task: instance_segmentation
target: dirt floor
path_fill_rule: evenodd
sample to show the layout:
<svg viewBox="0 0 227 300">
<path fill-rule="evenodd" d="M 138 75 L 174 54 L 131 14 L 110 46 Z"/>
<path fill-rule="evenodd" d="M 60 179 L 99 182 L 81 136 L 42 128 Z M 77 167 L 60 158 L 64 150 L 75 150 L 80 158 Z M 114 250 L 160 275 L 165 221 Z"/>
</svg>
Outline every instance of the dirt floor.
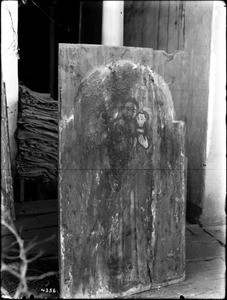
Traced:
<svg viewBox="0 0 227 300">
<path fill-rule="evenodd" d="M 182 296 L 187 299 L 220 299 L 225 298 L 225 249 L 226 245 L 225 236 L 225 226 L 208 227 L 204 228 L 200 227 L 197 225 L 187 225 L 186 234 L 186 278 L 184 282 L 173 285 L 155 289 L 125 297 L 126 298 L 140 299 L 144 298 L 151 299 L 174 299 L 172 298 L 183 299 Z M 59 292 L 59 274 L 37 281 L 33 281 L 29 282 L 29 289 L 35 298 L 50 299 L 55 299 L 60 297 Z M 30 264 L 29 263 L 28 275 L 35 276 L 43 274 L 50 271 L 54 271 L 58 272 L 58 263 L 57 259 L 52 257 L 53 258 L 44 258 Z M 2 286 L 4 286 L 13 293 L 16 283 L 15 279 L 8 275 L 2 278 Z"/>
</svg>

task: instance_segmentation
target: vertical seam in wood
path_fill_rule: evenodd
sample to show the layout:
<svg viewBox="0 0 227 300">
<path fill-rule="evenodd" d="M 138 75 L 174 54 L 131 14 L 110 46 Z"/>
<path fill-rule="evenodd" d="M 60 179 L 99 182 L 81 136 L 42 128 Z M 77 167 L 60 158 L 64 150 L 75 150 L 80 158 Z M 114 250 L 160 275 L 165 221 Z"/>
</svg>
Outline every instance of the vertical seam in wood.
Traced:
<svg viewBox="0 0 227 300">
<path fill-rule="evenodd" d="M 179 50 L 179 9 L 178 11 L 179 6 L 179 2 L 177 2 L 176 9 L 177 23 L 177 50 Z"/>
<path fill-rule="evenodd" d="M 179 45 L 180 31 L 180 0 L 178 3 L 178 15 L 177 13 L 178 20 L 177 24 L 178 28 L 178 37 L 177 46 L 177 50 L 179 50 Z"/>
<path fill-rule="evenodd" d="M 182 49 L 180 50 L 184 50 L 185 46 L 185 13 L 186 5 L 185 0 L 183 0 L 182 9 L 182 15 L 183 21 L 182 32 L 183 36 Z"/>
<path fill-rule="evenodd" d="M 142 38 L 141 43 L 142 48 L 144 46 L 143 41 L 144 41 L 144 37 L 143 32 L 144 34 L 144 30 L 143 26 L 144 28 L 143 24 L 144 26 L 143 18 L 144 17 L 142 15 L 141 21 L 141 40 Z M 141 14 L 143 15 L 144 11 L 144 3 L 145 2 L 141 1 L 141 11 L 142 13 Z"/>
<path fill-rule="evenodd" d="M 170 7 L 170 0 L 168 2 L 168 14 L 167 29 L 167 49 L 166 50 L 168 54 L 168 48 L 169 34 L 169 21 Z"/>
<path fill-rule="evenodd" d="M 159 36 L 160 22 L 160 17 L 161 11 L 160 13 L 161 9 L 161 1 L 159 1 L 159 5 L 158 20 L 158 27 L 157 42 L 157 49 L 159 49 Z"/>
</svg>

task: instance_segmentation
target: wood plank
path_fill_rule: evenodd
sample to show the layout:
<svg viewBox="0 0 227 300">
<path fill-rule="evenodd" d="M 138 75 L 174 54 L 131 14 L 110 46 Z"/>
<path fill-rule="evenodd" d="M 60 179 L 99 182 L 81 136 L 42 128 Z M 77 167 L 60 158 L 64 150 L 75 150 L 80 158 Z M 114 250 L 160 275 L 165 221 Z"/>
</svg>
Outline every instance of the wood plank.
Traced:
<svg viewBox="0 0 227 300">
<path fill-rule="evenodd" d="M 222 243 L 224 244 L 222 245 L 226 245 L 226 226 L 224 225 L 222 226 L 206 226 L 202 228 L 205 230 L 217 240 L 221 242 Z"/>
<path fill-rule="evenodd" d="M 140 47 L 142 46 L 143 16 L 143 1 L 125 1 L 124 4 L 124 45 L 129 46 L 133 46 Z"/>
<path fill-rule="evenodd" d="M 168 27 L 169 19 L 169 14 L 170 2 L 168 1 L 160 1 L 160 8 L 158 24 L 159 24 L 158 29 L 159 27 L 158 34 L 157 49 L 160 50 L 168 51 L 168 47 L 169 29 L 169 25 Z"/>
<path fill-rule="evenodd" d="M 32 216 L 24 217 L 18 219 L 14 222 L 15 226 L 18 231 L 28 231 L 37 229 L 42 228 L 46 228 L 56 226 L 57 228 L 58 224 L 58 213 L 56 212 L 54 213 L 48 213 L 48 214 Z M 2 231 L 2 235 L 7 235 L 11 233 L 7 230 L 6 229 L 3 233 Z"/>
<path fill-rule="evenodd" d="M 191 233 L 193 237 L 194 235 L 194 240 L 198 240 L 197 241 L 201 238 L 205 238 L 210 240 L 212 238 L 209 235 L 205 234 L 205 233 L 201 227 L 197 224 L 189 224 L 191 225 L 187 225 L 187 231 L 188 229 Z"/>
<path fill-rule="evenodd" d="M 17 229 L 22 228 L 22 230 L 31 230 L 41 228 L 46 228 L 54 226 L 58 226 L 58 213 L 56 212 L 52 213 L 50 213 L 43 215 L 39 215 L 31 217 L 26 218 L 22 218 L 15 221 L 15 225 Z"/>
<path fill-rule="evenodd" d="M 189 237 L 187 237 L 186 242 L 186 262 L 190 261 L 191 260 L 201 260 L 201 256 L 199 248 L 197 244 L 193 243 Z"/>
<path fill-rule="evenodd" d="M 192 278 L 194 273 L 198 271 L 198 270 L 202 271 L 211 270 L 219 270 L 221 271 L 217 273 L 223 274 L 223 269 L 225 269 L 225 259 L 221 258 L 217 258 L 213 257 L 215 258 L 209 260 L 191 261 L 187 262 L 187 268 L 186 266 L 187 272 L 187 276 L 188 278 Z"/>
<path fill-rule="evenodd" d="M 141 1 L 142 4 L 143 2 L 143 12 L 141 15 L 142 20 L 143 24 L 142 35 L 142 46 L 144 47 L 148 47 L 154 49 L 158 49 L 157 44 L 158 39 L 159 21 L 159 15 L 160 5 L 159 1 Z M 131 45 L 134 46 L 134 44 Z"/>
<path fill-rule="evenodd" d="M 44 214 L 58 211 L 58 200 L 56 199 L 51 199 L 49 200 L 44 200 L 32 201 L 20 203 L 16 202 L 15 205 L 15 210 L 17 218 L 21 216 L 36 215 L 40 214 Z"/>
<path fill-rule="evenodd" d="M 225 247 L 224 247 L 213 237 L 202 230 L 202 228 L 197 225 L 191 225 L 187 226 L 187 228 L 189 232 L 190 230 L 191 235 L 187 235 L 186 244 L 187 249 L 186 254 L 187 261 L 192 260 L 204 260 L 213 258 L 224 257 L 225 255 Z"/>
<path fill-rule="evenodd" d="M 178 50 L 184 50 L 185 48 L 185 17 L 186 1 L 181 1 L 183 0 L 179 1 L 179 7 L 178 26 Z"/>
<path fill-rule="evenodd" d="M 169 21 L 168 26 L 169 30 L 168 35 L 168 46 L 167 51 L 168 53 L 172 53 L 177 50 L 178 50 L 178 39 L 179 41 L 178 35 L 179 19 L 178 21 L 179 1 L 170 1 L 169 14 Z"/>
</svg>

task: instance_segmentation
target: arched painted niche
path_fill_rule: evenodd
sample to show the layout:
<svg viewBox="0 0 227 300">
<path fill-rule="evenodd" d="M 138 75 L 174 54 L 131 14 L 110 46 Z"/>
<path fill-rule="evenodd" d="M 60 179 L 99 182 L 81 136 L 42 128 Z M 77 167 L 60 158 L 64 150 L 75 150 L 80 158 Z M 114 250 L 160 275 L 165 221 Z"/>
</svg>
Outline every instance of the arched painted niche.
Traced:
<svg viewBox="0 0 227 300">
<path fill-rule="evenodd" d="M 174 112 L 171 94 L 167 85 L 161 77 L 148 66 L 128 60 L 116 60 L 91 69 L 82 78 L 74 95 L 71 122 L 61 122 L 60 133 L 64 141 L 61 156 L 60 186 L 61 216 L 61 232 L 63 268 L 62 287 L 66 294 L 75 297 L 97 297 L 122 295 L 148 289 L 154 286 L 174 283 L 184 279 L 184 179 L 184 123 L 174 121 Z M 63 133 L 72 132 L 70 140 L 63 138 Z"/>
</svg>

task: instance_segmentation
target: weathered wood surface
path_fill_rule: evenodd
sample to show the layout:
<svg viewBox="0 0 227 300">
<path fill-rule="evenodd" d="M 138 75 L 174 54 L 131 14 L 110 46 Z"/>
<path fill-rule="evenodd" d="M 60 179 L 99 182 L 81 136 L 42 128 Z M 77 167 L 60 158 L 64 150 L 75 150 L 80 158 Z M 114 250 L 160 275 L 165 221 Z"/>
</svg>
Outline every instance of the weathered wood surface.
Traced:
<svg viewBox="0 0 227 300">
<path fill-rule="evenodd" d="M 163 50 L 168 53 L 172 53 L 177 50 L 183 50 L 185 46 L 185 19 L 186 1 L 162 1 L 126 1 L 124 8 L 124 45 L 128 46 L 145 47 L 149 47 L 156 50 Z"/>
<path fill-rule="evenodd" d="M 142 293 L 125 297 L 127 299 L 136 299 L 156 299 L 178 299 L 182 296 L 186 299 L 225 299 L 225 268 L 225 264 L 224 259 L 218 259 L 209 260 L 203 261 L 191 261 L 186 264 L 186 277 L 185 281 L 177 284 L 160 288 L 153 289 Z M 210 245 L 205 245 L 208 247 Z"/>
<path fill-rule="evenodd" d="M 60 44 L 59 57 L 59 94 L 60 102 L 59 149 L 59 182 L 61 267 L 62 271 L 61 282 L 61 294 L 62 298 L 75 297 L 114 297 L 184 280 L 185 264 L 185 184 L 184 124 L 174 120 L 174 111 L 170 92 L 167 85 L 159 75 L 166 72 L 170 76 L 176 66 L 172 60 L 168 66 L 168 58 L 161 52 L 156 52 L 150 49 Z M 146 122 L 139 125 L 139 110 L 143 110 L 140 116 Z"/>
<path fill-rule="evenodd" d="M 13 187 L 12 183 L 11 164 L 10 158 L 9 137 L 8 124 L 7 105 L 5 89 L 5 84 L 1 80 L 1 219 L 7 222 L 11 223 L 15 216 L 14 209 Z"/>
</svg>

